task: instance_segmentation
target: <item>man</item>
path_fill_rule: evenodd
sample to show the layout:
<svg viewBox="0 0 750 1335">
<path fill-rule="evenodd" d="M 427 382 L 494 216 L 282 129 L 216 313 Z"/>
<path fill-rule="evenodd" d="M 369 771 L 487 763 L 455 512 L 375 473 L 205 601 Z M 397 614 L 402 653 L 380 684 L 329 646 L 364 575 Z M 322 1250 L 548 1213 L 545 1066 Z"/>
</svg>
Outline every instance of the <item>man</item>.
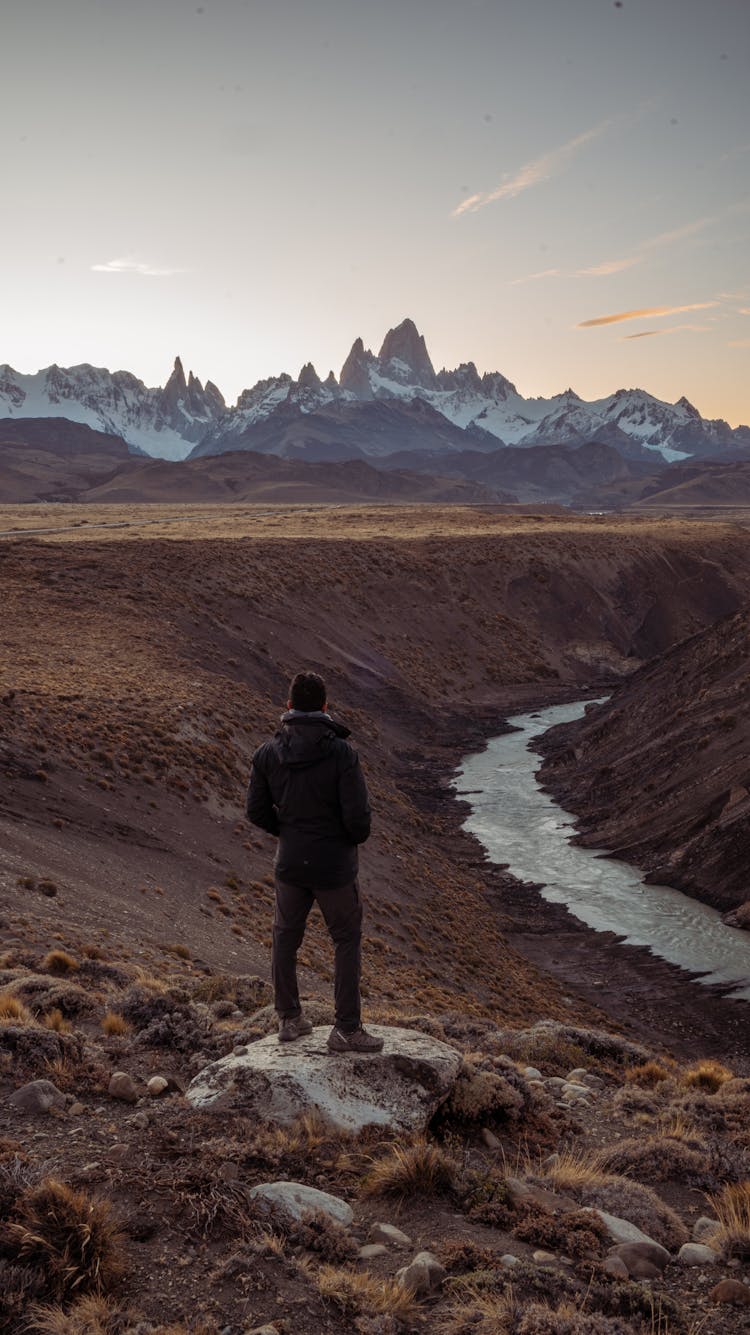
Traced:
<svg viewBox="0 0 750 1335">
<path fill-rule="evenodd" d="M 299 998 L 296 963 L 308 915 L 315 901 L 319 904 L 335 948 L 335 1024 L 327 1040 L 331 1052 L 378 1052 L 384 1043 L 362 1027 L 360 991 L 362 906 L 358 884 L 358 846 L 370 836 L 370 812 L 367 790 L 357 754 L 346 740 L 350 731 L 333 720 L 327 712 L 326 687 L 318 673 L 301 672 L 292 680 L 287 711 L 273 740 L 262 745 L 254 754 L 246 805 L 248 821 L 280 839 L 275 860 L 276 896 L 273 936 L 272 972 L 280 1042 L 292 1041 L 312 1031 L 312 1024 L 302 1014 Z"/>
</svg>

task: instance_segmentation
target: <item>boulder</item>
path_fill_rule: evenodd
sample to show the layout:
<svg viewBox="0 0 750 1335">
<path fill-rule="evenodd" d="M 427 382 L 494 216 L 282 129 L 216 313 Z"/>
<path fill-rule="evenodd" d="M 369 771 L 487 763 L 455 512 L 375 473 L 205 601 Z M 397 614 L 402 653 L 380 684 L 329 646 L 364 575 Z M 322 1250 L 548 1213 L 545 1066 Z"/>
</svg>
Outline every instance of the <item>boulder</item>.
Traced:
<svg viewBox="0 0 750 1335">
<path fill-rule="evenodd" d="M 618 1258 L 624 1263 L 631 1278 L 646 1279 L 659 1278 L 670 1258 L 667 1250 L 653 1241 L 642 1242 L 623 1243 L 610 1250 L 609 1256 Z"/>
<path fill-rule="evenodd" d="M 621 1257 L 614 1255 L 607 1256 L 602 1264 L 602 1268 L 604 1272 L 613 1278 L 626 1280 L 631 1276 L 627 1266 Z"/>
<path fill-rule="evenodd" d="M 109 1082 L 108 1091 L 110 1097 L 130 1103 L 136 1103 L 138 1099 L 138 1092 L 134 1080 L 127 1072 L 118 1071 L 113 1074 Z"/>
<path fill-rule="evenodd" d="M 402 1287 L 408 1290 L 417 1298 L 425 1297 L 441 1287 L 447 1272 L 435 1256 L 429 1250 L 418 1253 L 410 1264 L 396 1272 L 395 1280 Z"/>
<path fill-rule="evenodd" d="M 716 1235 L 720 1227 L 719 1221 L 707 1216 L 701 1216 L 695 1221 L 692 1231 L 692 1237 L 695 1242 L 704 1243 L 709 1243 L 711 1238 Z"/>
<path fill-rule="evenodd" d="M 619 1244 L 640 1243 L 656 1246 L 661 1246 L 630 1221 L 612 1215 L 601 1209 L 593 1208 L 592 1212 L 598 1215 L 614 1242 Z M 669 1254 L 665 1249 L 661 1248 L 667 1258 Z M 582 1207 L 586 1210 L 592 1207 Z"/>
<path fill-rule="evenodd" d="M 687 1242 L 681 1247 L 677 1255 L 678 1260 L 683 1264 L 689 1266 L 699 1266 L 716 1264 L 719 1259 L 717 1252 L 709 1246 L 694 1242 Z"/>
<path fill-rule="evenodd" d="M 154 1075 L 147 1081 L 147 1088 L 149 1095 L 153 1098 L 157 1098 L 169 1090 L 169 1082 L 165 1077 L 158 1075 Z"/>
<path fill-rule="evenodd" d="M 732 1279 L 723 1279 L 709 1292 L 709 1299 L 715 1303 L 722 1303 L 737 1305 L 750 1305 L 750 1288 L 740 1281 Z"/>
<path fill-rule="evenodd" d="M 358 1253 L 358 1258 L 363 1261 L 368 1261 L 384 1255 L 388 1255 L 388 1248 L 382 1243 L 369 1243 L 360 1247 Z"/>
<path fill-rule="evenodd" d="M 26 1084 L 15 1091 L 9 1098 L 10 1105 L 20 1112 L 27 1113 L 47 1113 L 53 1108 L 64 1108 L 66 1104 L 65 1095 L 50 1081 L 43 1079 L 38 1079 Z"/>
<path fill-rule="evenodd" d="M 278 1213 L 295 1222 L 299 1222 L 311 1214 L 323 1214 L 334 1224 L 347 1228 L 353 1221 L 353 1212 L 350 1206 L 343 1200 L 330 1194 L 300 1183 L 285 1181 L 260 1184 L 252 1188 L 249 1193 L 250 1198 L 266 1204 L 269 1214 Z"/>
<path fill-rule="evenodd" d="M 461 1065 L 461 1054 L 450 1046 L 418 1031 L 373 1025 L 370 1030 L 385 1041 L 382 1052 L 371 1054 L 329 1054 L 326 1044 L 329 1028 L 316 1026 L 311 1034 L 291 1043 L 279 1044 L 276 1034 L 253 1043 L 243 1053 L 234 1053 L 203 1068 L 190 1083 L 185 1097 L 195 1109 L 216 1112 L 237 1112 L 285 1126 L 313 1110 L 338 1131 L 355 1133 L 372 1124 L 393 1131 L 422 1131 L 453 1088 Z"/>
</svg>

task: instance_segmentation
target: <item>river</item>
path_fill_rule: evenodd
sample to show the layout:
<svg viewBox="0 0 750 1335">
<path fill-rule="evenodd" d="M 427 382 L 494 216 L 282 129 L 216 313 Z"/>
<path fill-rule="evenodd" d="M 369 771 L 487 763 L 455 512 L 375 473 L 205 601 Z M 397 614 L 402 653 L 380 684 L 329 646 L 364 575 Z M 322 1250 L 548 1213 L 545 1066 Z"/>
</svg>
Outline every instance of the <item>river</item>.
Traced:
<svg viewBox="0 0 750 1335">
<path fill-rule="evenodd" d="M 472 808 L 463 826 L 477 838 L 493 861 L 504 864 L 517 879 L 540 883 L 543 898 L 566 905 L 574 915 L 595 930 L 617 933 L 625 944 L 648 947 L 655 955 L 699 977 L 701 982 L 726 986 L 730 996 L 750 1000 L 750 934 L 723 925 L 719 912 L 667 886 L 645 885 L 637 870 L 623 862 L 571 842 L 576 817 L 566 812 L 542 789 L 534 776 L 542 761 L 528 743 L 550 727 L 582 717 L 586 702 L 549 707 L 507 720 L 517 731 L 492 739 L 483 751 L 465 758 L 453 782 L 455 790 Z"/>
</svg>

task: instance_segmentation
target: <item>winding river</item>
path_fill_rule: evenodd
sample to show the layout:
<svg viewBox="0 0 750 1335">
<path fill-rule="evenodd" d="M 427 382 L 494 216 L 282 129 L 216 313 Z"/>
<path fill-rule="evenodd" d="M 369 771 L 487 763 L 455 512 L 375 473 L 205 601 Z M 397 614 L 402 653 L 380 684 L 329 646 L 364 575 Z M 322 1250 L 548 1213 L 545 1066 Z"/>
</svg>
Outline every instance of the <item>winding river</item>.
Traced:
<svg viewBox="0 0 750 1335">
<path fill-rule="evenodd" d="M 475 835 L 493 861 L 504 864 L 520 880 L 541 883 L 541 896 L 552 902 L 565 904 L 575 916 L 596 930 L 616 933 L 626 944 L 648 947 L 656 955 L 698 977 L 702 983 L 724 985 L 731 997 L 750 999 L 750 933 L 725 926 L 717 911 L 669 887 L 644 884 L 639 873 L 628 864 L 570 842 L 576 820 L 543 791 L 534 776 L 542 761 L 528 743 L 550 727 L 582 717 L 586 702 L 549 707 L 508 720 L 518 730 L 491 740 L 482 752 L 466 757 L 453 782 L 456 793 L 472 807 L 463 827 Z"/>
</svg>

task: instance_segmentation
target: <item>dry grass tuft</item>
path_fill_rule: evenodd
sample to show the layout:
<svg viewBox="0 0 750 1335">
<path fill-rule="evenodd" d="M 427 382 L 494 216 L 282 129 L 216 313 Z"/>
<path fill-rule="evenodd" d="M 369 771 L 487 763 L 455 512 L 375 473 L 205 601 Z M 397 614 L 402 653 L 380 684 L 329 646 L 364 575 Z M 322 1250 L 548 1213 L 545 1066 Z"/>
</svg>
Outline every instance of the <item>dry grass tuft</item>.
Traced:
<svg viewBox="0 0 750 1335">
<path fill-rule="evenodd" d="M 0 994 L 0 1023 L 7 1022 L 23 1025 L 31 1025 L 35 1023 L 33 1015 L 21 1001 L 16 997 L 7 993 Z"/>
<path fill-rule="evenodd" d="M 123 1036 L 131 1033 L 132 1027 L 129 1023 L 123 1016 L 116 1012 L 108 1011 L 105 1014 L 101 1022 L 101 1027 L 105 1035 L 110 1036 Z"/>
<path fill-rule="evenodd" d="M 722 1254 L 728 1259 L 735 1257 L 744 1261 L 750 1260 L 750 1179 L 741 1182 L 727 1185 L 719 1192 L 708 1197 L 719 1223 L 719 1228 L 711 1242 L 721 1247 Z"/>
<path fill-rule="evenodd" d="M 41 964 L 42 971 L 57 976 L 65 976 L 78 970 L 79 966 L 78 961 L 66 951 L 59 949 L 54 949 L 47 954 Z"/>
<path fill-rule="evenodd" d="M 75 1302 L 72 1307 L 66 1309 L 59 1305 L 37 1305 L 32 1309 L 27 1329 L 31 1335 L 120 1335 L 132 1321 L 132 1315 L 123 1312 L 120 1306 L 101 1296 L 88 1295 Z"/>
<path fill-rule="evenodd" d="M 404 1321 L 412 1319 L 418 1310 L 412 1294 L 390 1278 L 377 1279 L 365 1272 L 325 1265 L 318 1272 L 315 1280 L 320 1295 L 337 1306 L 346 1317 L 353 1318 L 359 1315 L 389 1315 Z"/>
<path fill-rule="evenodd" d="M 440 1147 L 423 1138 L 419 1138 L 410 1145 L 404 1146 L 394 1145 L 381 1157 L 371 1161 L 371 1165 L 360 1185 L 361 1194 L 365 1197 L 380 1196 L 393 1196 L 402 1198 L 414 1196 L 435 1196 L 452 1190 L 456 1182 L 459 1164 Z"/>
<path fill-rule="evenodd" d="M 64 1016 L 62 1012 L 57 1006 L 48 1011 L 41 1018 L 42 1025 L 49 1030 L 59 1033 L 70 1033 L 72 1030 L 72 1024 Z"/>
<path fill-rule="evenodd" d="M 545 1181 L 551 1183 L 556 1191 L 564 1193 L 600 1183 L 604 1176 L 602 1151 L 578 1151 L 570 1150 L 561 1152 L 554 1163 L 545 1168 L 544 1173 Z"/>
<path fill-rule="evenodd" d="M 712 1093 L 718 1091 L 724 1083 L 733 1078 L 733 1073 L 719 1062 L 712 1059 L 704 1059 L 695 1064 L 684 1072 L 682 1080 L 685 1085 L 690 1088 L 697 1088 Z"/>
<path fill-rule="evenodd" d="M 624 1072 L 625 1081 L 646 1088 L 653 1088 L 670 1078 L 670 1071 L 661 1063 L 654 1059 L 630 1068 Z"/>
<path fill-rule="evenodd" d="M 53 1178 L 49 1178 L 27 1190 L 16 1203 L 12 1220 L 4 1227 L 4 1250 L 17 1264 L 29 1266 L 43 1274 L 51 1297 L 60 1298 L 86 1293 L 106 1291 L 123 1273 L 122 1236 L 107 1202 L 97 1200 Z"/>
</svg>

